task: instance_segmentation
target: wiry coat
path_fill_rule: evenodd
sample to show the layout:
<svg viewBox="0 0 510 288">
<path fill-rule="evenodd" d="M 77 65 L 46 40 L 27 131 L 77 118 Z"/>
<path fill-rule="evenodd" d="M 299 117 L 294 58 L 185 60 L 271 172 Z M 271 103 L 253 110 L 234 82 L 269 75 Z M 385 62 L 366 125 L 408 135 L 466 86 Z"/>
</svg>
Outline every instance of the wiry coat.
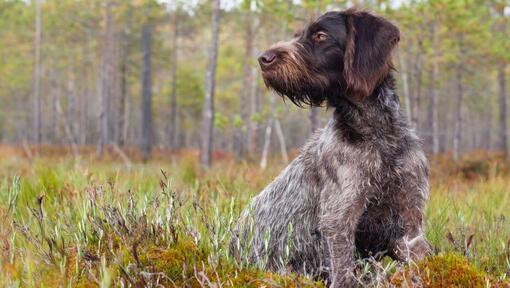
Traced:
<svg viewBox="0 0 510 288">
<path fill-rule="evenodd" d="M 270 184 L 259 194 L 245 210 L 239 222 L 237 233 L 232 242 L 232 250 L 236 256 L 245 255 L 250 262 L 259 264 L 264 268 L 284 272 L 290 268 L 299 273 L 327 279 L 333 287 L 354 286 L 354 259 L 356 250 L 363 256 L 379 257 L 385 255 L 404 261 L 420 258 L 431 251 L 423 235 L 423 213 L 428 194 L 428 165 L 418 139 L 399 109 L 399 102 L 395 92 L 394 81 L 389 64 L 381 80 L 372 88 L 362 87 L 361 91 L 368 91 L 363 100 L 355 100 L 356 86 L 349 92 L 330 93 L 321 96 L 335 112 L 325 128 L 317 132 L 306 144 L 297 158 Z M 336 91 L 346 91 L 345 83 L 340 83 Z M 308 95 L 312 101 L 317 100 L 313 95 Z M 270 83 L 273 88 L 279 83 Z"/>
</svg>

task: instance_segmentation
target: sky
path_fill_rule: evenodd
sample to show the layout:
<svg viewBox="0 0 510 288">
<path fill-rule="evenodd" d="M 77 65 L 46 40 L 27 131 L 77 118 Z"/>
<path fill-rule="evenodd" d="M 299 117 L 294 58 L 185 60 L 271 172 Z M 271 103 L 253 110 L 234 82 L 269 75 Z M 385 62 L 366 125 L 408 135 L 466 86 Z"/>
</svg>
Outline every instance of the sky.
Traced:
<svg viewBox="0 0 510 288">
<path fill-rule="evenodd" d="M 156 0 L 161 3 L 165 3 L 171 11 L 174 9 L 176 3 L 180 3 L 180 5 L 184 5 L 185 8 L 190 8 L 197 5 L 200 0 Z M 222 9 L 226 10 L 230 10 L 238 5 L 243 1 L 241 0 L 221 0 L 221 5 Z M 391 7 L 397 7 L 410 1 L 411 0 L 391 0 Z M 510 16 L 510 5 L 505 8 L 504 12 L 505 16 Z M 300 0 L 292 0 L 296 3 L 300 3 Z"/>
</svg>

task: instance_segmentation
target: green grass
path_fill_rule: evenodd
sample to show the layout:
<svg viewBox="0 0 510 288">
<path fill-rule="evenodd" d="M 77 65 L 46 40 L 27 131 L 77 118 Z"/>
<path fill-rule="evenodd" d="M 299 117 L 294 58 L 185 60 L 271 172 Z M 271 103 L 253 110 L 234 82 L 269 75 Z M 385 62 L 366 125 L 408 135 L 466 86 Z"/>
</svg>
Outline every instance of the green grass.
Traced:
<svg viewBox="0 0 510 288">
<path fill-rule="evenodd" d="M 210 172 L 202 173 L 193 158 L 183 157 L 173 164 L 154 162 L 147 165 L 135 164 L 129 170 L 120 163 L 83 160 L 76 162 L 66 158 L 41 158 L 32 163 L 16 158 L 7 158 L 0 166 L 0 286 L 45 287 L 72 286 L 96 287 L 125 286 L 210 287 L 314 287 L 321 284 L 292 274 L 280 275 L 259 270 L 246 264 L 243 259 L 232 259 L 227 252 L 232 228 L 238 214 L 252 196 L 262 189 L 281 169 L 282 165 L 274 164 L 268 171 L 262 171 L 255 165 L 221 160 Z M 409 285 L 408 278 L 412 278 L 427 287 L 461 287 L 469 283 L 473 286 L 503 286 L 510 274 L 510 178 L 500 172 L 477 180 L 462 180 L 458 177 L 446 177 L 434 179 L 427 214 L 427 236 L 434 247 L 436 256 L 419 263 L 404 265 L 385 259 L 381 262 L 360 261 L 357 273 L 360 283 L 370 286 Z"/>
</svg>

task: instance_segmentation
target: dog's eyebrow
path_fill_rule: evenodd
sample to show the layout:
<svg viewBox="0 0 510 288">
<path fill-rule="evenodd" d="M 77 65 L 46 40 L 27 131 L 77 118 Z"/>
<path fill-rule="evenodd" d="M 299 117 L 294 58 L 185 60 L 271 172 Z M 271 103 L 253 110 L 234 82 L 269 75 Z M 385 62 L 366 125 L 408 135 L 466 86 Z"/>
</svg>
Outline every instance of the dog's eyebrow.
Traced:
<svg viewBox="0 0 510 288">
<path fill-rule="evenodd" d="M 315 33 L 319 31 L 326 31 L 322 25 L 318 22 L 312 22 L 306 29 L 307 31 L 311 33 Z"/>
</svg>

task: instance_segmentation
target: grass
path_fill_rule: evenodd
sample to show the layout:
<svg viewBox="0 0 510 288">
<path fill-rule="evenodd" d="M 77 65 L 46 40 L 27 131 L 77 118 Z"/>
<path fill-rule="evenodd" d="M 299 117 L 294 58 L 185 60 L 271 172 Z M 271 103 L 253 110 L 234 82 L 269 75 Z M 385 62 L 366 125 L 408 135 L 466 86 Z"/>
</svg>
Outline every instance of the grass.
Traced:
<svg viewBox="0 0 510 288">
<path fill-rule="evenodd" d="M 231 229 L 240 211 L 284 166 L 275 162 L 264 172 L 252 163 L 236 163 L 228 159 L 219 160 L 212 171 L 201 172 L 191 152 L 169 159 L 162 158 L 146 165 L 135 163 L 128 169 L 122 162 L 113 160 L 98 161 L 88 156 L 77 161 L 61 155 L 40 156 L 29 161 L 21 152 L 13 153 L 10 147 L 0 165 L 0 287 L 57 287 L 61 286 L 98 287 L 125 286 L 130 287 L 316 287 L 324 284 L 292 274 L 280 275 L 263 271 L 249 265 L 245 261 L 232 259 L 227 252 Z M 427 210 L 427 236 L 435 250 L 435 256 L 420 262 L 404 265 L 385 259 L 380 262 L 360 259 L 357 272 L 360 284 L 368 286 L 479 287 L 510 287 L 510 178 L 505 164 L 496 156 L 479 153 L 467 156 L 465 160 L 455 165 L 445 157 L 434 160 L 430 201 Z"/>
</svg>

